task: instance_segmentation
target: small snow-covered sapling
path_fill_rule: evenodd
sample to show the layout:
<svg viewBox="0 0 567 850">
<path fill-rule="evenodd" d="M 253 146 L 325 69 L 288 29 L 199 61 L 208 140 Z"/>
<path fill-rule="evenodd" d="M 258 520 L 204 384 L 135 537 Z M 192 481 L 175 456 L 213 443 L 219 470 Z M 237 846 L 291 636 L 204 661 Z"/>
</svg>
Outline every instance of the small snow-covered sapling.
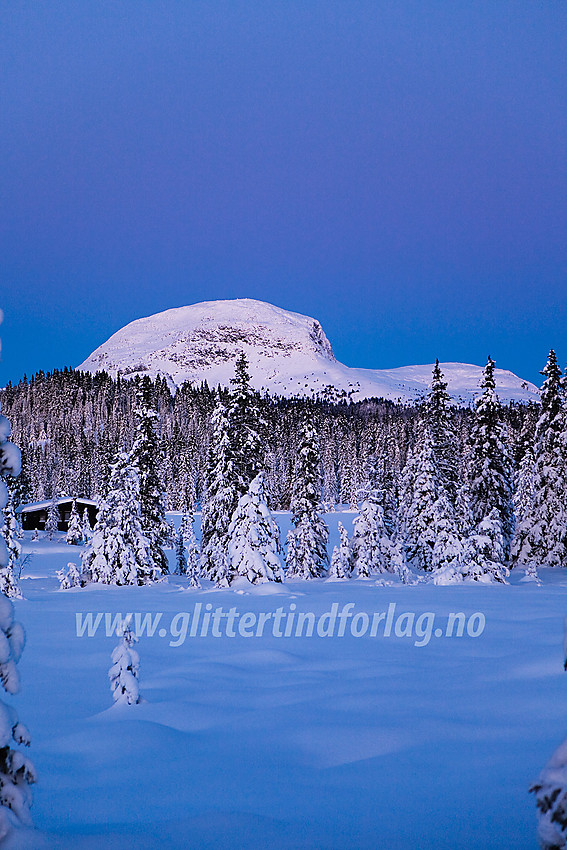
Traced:
<svg viewBox="0 0 567 850">
<path fill-rule="evenodd" d="M 139 640 L 128 624 L 124 629 L 119 643 L 112 652 L 112 665 L 109 672 L 110 685 L 114 700 L 116 705 L 128 705 L 137 704 L 142 701 L 139 691 L 138 673 L 139 669 L 139 655 L 132 646 Z"/>
</svg>

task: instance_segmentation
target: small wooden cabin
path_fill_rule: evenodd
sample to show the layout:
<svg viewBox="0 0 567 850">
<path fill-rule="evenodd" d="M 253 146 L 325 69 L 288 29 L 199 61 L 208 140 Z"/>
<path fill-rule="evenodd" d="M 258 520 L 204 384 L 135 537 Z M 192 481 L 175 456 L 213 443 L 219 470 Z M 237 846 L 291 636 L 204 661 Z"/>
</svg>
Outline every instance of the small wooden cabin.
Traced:
<svg viewBox="0 0 567 850">
<path fill-rule="evenodd" d="M 86 508 L 91 528 L 95 524 L 97 516 L 97 503 L 91 500 L 82 498 L 63 497 L 55 500 L 59 511 L 59 517 L 58 529 L 63 532 L 67 532 L 72 509 L 73 501 L 75 501 L 78 513 L 81 517 Z M 44 530 L 46 523 L 49 509 L 52 502 L 51 500 L 38 503 L 26 505 L 18 509 L 23 530 Z"/>
</svg>

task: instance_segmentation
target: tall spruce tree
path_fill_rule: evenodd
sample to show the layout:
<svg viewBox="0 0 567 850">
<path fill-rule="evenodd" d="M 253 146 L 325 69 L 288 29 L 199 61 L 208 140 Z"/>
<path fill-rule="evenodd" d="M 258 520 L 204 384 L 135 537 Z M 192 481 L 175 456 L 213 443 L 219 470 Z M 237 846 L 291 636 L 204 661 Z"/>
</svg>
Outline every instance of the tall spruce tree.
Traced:
<svg viewBox="0 0 567 850">
<path fill-rule="evenodd" d="M 530 514 L 532 510 L 535 497 L 534 477 L 535 471 L 535 461 L 532 447 L 528 445 L 522 458 L 515 482 L 514 505 L 516 525 L 511 550 L 511 560 L 512 564 L 516 563 L 524 545 L 531 523 Z"/>
<path fill-rule="evenodd" d="M 366 463 L 366 473 L 368 481 L 368 488 L 373 491 L 375 500 L 382 510 L 386 529 L 389 536 L 394 537 L 397 529 L 398 513 L 398 483 L 392 457 L 383 446 L 379 451 L 370 455 Z"/>
<path fill-rule="evenodd" d="M 268 508 L 264 490 L 264 475 L 260 472 L 252 481 L 246 494 L 240 498 L 237 508 L 233 515 L 229 530 L 230 583 L 240 576 L 246 578 L 252 583 L 260 583 L 269 581 L 282 582 L 283 572 L 278 553 L 280 549 L 279 538 L 279 529 Z"/>
<path fill-rule="evenodd" d="M 418 456 L 419 446 L 407 450 L 406 461 L 400 477 L 399 500 L 396 527 L 397 537 L 405 543 L 408 535 L 408 528 L 410 520 L 410 511 L 412 506 L 415 482 L 417 474 Z"/>
<path fill-rule="evenodd" d="M 535 462 L 532 447 L 528 446 L 521 461 L 515 483 L 514 502 L 515 515 L 517 524 L 521 524 L 532 509 L 535 494 L 534 483 L 534 474 Z"/>
<path fill-rule="evenodd" d="M 233 467 L 239 495 L 246 493 L 251 482 L 264 468 L 264 448 L 262 434 L 265 423 L 261 417 L 257 393 L 251 388 L 247 356 L 242 351 L 236 361 L 235 374 L 231 381 L 231 393 L 229 407 L 229 416 L 231 431 L 230 437 L 233 460 Z"/>
<path fill-rule="evenodd" d="M 504 541 L 501 520 L 497 508 L 493 508 L 488 516 L 479 523 L 474 533 L 470 535 L 465 542 L 461 572 L 465 579 L 486 583 L 506 583 L 509 572 L 504 563 Z"/>
<path fill-rule="evenodd" d="M 432 375 L 432 381 L 425 407 L 426 420 L 428 425 L 434 462 L 439 483 L 451 504 L 455 505 L 457 497 L 458 479 L 457 442 L 452 420 L 451 412 L 450 397 L 447 391 L 447 386 L 437 358 Z"/>
<path fill-rule="evenodd" d="M 541 850 L 565 850 L 567 846 L 567 739 L 556 750 L 536 781 L 529 790 L 535 794 L 538 820 L 537 836 Z"/>
<path fill-rule="evenodd" d="M 95 446 L 95 461 L 97 472 L 97 477 L 93 496 L 99 499 L 103 499 L 107 496 L 110 479 L 111 471 L 115 458 L 116 448 L 112 443 L 108 428 L 105 428 Z"/>
<path fill-rule="evenodd" d="M 81 519 L 77 510 L 76 501 L 73 499 L 72 508 L 69 520 L 67 533 L 66 534 L 66 543 L 70 545 L 78 545 L 82 543 L 84 539 Z"/>
<path fill-rule="evenodd" d="M 554 566 L 567 566 L 567 479 L 566 440 L 567 416 L 565 410 L 565 391 L 555 353 L 552 349 L 542 373 L 545 379 L 541 391 L 541 408 L 535 434 L 533 474 L 533 500 L 530 508 L 519 520 L 514 547 L 514 562 L 525 565 L 532 563 Z"/>
<path fill-rule="evenodd" d="M 47 518 L 45 526 L 45 532 L 48 539 L 52 540 L 54 535 L 59 531 L 60 514 L 59 507 L 56 495 L 54 492 L 47 513 Z"/>
<path fill-rule="evenodd" d="M 469 457 L 470 475 L 470 506 L 473 523 L 477 527 L 495 508 L 500 518 L 503 538 L 504 560 L 508 560 L 514 527 L 513 490 L 513 473 L 512 462 L 507 444 L 507 431 L 503 419 L 501 406 L 495 390 L 494 370 L 495 362 L 489 357 L 485 368 L 481 385 L 483 392 L 475 401 L 475 415 L 471 435 L 471 448 Z"/>
<path fill-rule="evenodd" d="M 567 846 L 567 739 L 558 748 L 542 772 L 538 780 L 530 789 L 536 796 L 536 804 L 538 812 L 538 825 L 537 836 L 541 850 L 565 850 Z"/>
<path fill-rule="evenodd" d="M 12 744 L 30 746 L 30 736 L 26 727 L 20 722 L 12 705 L 8 706 L 0 700 L 0 841 L 6 839 L 16 826 L 31 825 L 30 809 L 31 803 L 30 785 L 37 780 L 33 764 Z M 11 695 L 18 693 L 20 684 L 17 666 L 25 644 L 25 633 L 21 624 L 15 621 L 13 605 L 5 595 L 0 594 L 0 642 L 2 649 L 0 660 L 0 681 L 4 690 Z M 0 528 L 3 524 L 3 512 L 8 502 L 8 491 L 4 479 L 8 476 L 17 477 L 21 468 L 21 456 L 19 450 L 9 439 L 11 430 L 9 421 L 0 412 Z M 4 570 L 10 562 L 10 553 L 2 534 L 0 532 L 0 570 Z"/>
<path fill-rule="evenodd" d="M 339 456 L 341 467 L 340 503 L 348 505 L 350 510 L 357 510 L 360 485 L 359 464 L 357 453 L 356 437 L 354 433 L 351 433 L 346 436 L 339 449 Z"/>
<path fill-rule="evenodd" d="M 184 576 L 187 572 L 187 556 L 185 546 L 184 536 L 181 529 L 177 533 L 175 544 L 175 560 L 176 564 L 175 571 L 176 575 Z"/>
<path fill-rule="evenodd" d="M 433 552 L 436 538 L 435 529 L 436 504 L 440 494 L 440 490 L 430 434 L 425 423 L 422 428 L 421 441 L 416 453 L 410 460 L 404 475 L 402 504 L 403 512 L 401 531 L 408 559 L 420 568 L 428 571 L 434 569 Z"/>
<path fill-rule="evenodd" d="M 370 495 L 363 501 L 358 516 L 354 519 L 351 543 L 351 558 L 353 570 L 359 578 L 368 578 L 373 574 L 386 572 L 388 568 L 388 558 L 389 542 L 387 538 L 382 509 Z"/>
<path fill-rule="evenodd" d="M 26 503 L 32 501 L 33 486 L 30 474 L 30 466 L 29 448 L 24 447 L 20 447 L 21 457 L 21 470 L 20 475 L 16 477 L 8 476 L 6 482 L 11 498 L 15 510 L 21 505 Z"/>
<path fill-rule="evenodd" d="M 87 508 L 85 507 L 83 511 L 81 522 L 81 532 L 83 540 L 86 542 L 91 538 L 92 534 L 92 528 Z"/>
<path fill-rule="evenodd" d="M 350 577 L 352 570 L 352 563 L 349 538 L 347 529 L 339 521 L 338 525 L 339 537 L 339 545 L 334 547 L 331 559 L 331 564 L 329 572 L 330 577 L 338 579 L 345 579 Z"/>
<path fill-rule="evenodd" d="M 218 581 L 219 568 L 224 577 L 228 555 L 229 537 L 229 528 L 232 515 L 238 503 L 239 493 L 234 465 L 229 414 L 221 396 L 217 394 L 215 407 L 211 419 L 212 432 L 210 442 L 205 488 L 205 498 L 202 510 L 201 536 L 201 563 L 203 576 Z"/>
<path fill-rule="evenodd" d="M 156 433 L 156 428 L 159 418 L 154 402 L 154 389 L 147 374 L 138 382 L 136 390 L 136 404 L 134 410 L 136 426 L 134 442 L 130 455 L 130 463 L 137 472 L 139 480 L 139 497 L 142 529 L 150 544 L 150 554 L 153 566 L 163 574 L 168 572 L 168 562 L 162 547 L 170 539 L 170 528 L 166 520 L 164 494 L 159 472 L 160 450 Z"/>
<path fill-rule="evenodd" d="M 96 524 L 92 536 L 82 554 L 82 575 L 85 580 L 106 584 L 125 585 L 146 585 L 162 576 L 153 559 L 150 544 L 142 529 L 138 474 L 136 468 L 132 466 L 129 455 L 120 452 L 112 468 L 107 498 L 100 504 Z"/>
<path fill-rule="evenodd" d="M 307 579 L 319 577 L 324 573 L 328 563 L 327 545 L 328 537 L 328 529 L 319 512 L 321 496 L 321 481 L 319 444 L 315 430 L 309 420 L 304 419 L 300 430 L 298 451 L 294 475 L 294 487 L 291 506 L 292 520 L 294 527 L 288 535 L 287 568 L 287 576 Z M 291 543 L 290 534 L 293 539 Z"/>
<path fill-rule="evenodd" d="M 21 553 L 21 545 L 17 537 L 17 522 L 11 495 L 10 495 L 3 511 L 4 519 L 3 526 L 0 533 L 4 539 L 8 553 L 8 562 L 4 565 L 0 565 L 0 593 L 10 598 L 21 598 L 22 596 L 16 575 L 17 563 Z"/>
<path fill-rule="evenodd" d="M 200 566 L 199 549 L 197 544 L 193 527 L 193 512 L 185 512 L 182 518 L 176 539 L 176 574 L 181 575 L 186 575 L 189 580 L 189 586 L 198 588 L 201 587 L 199 578 L 200 572 Z"/>
<path fill-rule="evenodd" d="M 322 500 L 326 511 L 334 512 L 338 497 L 338 483 L 337 478 L 333 444 L 327 435 L 324 445 L 324 450 L 322 456 L 322 476 L 323 480 L 322 493 Z"/>
<path fill-rule="evenodd" d="M 443 489 L 435 504 L 433 512 L 433 525 L 435 540 L 432 555 L 432 567 L 434 571 L 434 583 L 447 583 L 451 580 L 459 580 L 463 551 L 463 541 L 456 522 L 454 508 Z"/>
</svg>

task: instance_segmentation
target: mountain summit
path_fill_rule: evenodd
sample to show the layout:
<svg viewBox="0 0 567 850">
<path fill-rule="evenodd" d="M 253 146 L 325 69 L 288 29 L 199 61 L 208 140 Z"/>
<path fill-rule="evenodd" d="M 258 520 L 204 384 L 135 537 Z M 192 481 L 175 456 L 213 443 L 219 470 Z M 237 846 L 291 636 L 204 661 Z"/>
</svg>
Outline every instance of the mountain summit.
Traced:
<svg viewBox="0 0 567 850">
<path fill-rule="evenodd" d="M 229 385 L 237 356 L 243 351 L 248 358 L 252 384 L 258 390 L 289 397 L 300 396 L 358 400 L 371 397 L 380 397 L 406 403 L 414 401 L 426 392 L 431 379 L 432 365 L 410 366 L 384 370 L 373 370 L 347 367 L 336 360 L 330 343 L 317 320 L 252 299 L 205 302 L 172 309 L 131 322 L 93 352 L 78 368 L 89 372 L 104 370 L 113 375 L 131 376 L 144 374 L 165 376 L 173 388 L 187 381 L 196 384 L 206 381 L 210 386 Z M 467 364 L 443 363 L 442 367 L 452 398 L 461 403 L 469 403 L 477 393 L 482 373 L 481 367 Z M 497 369 L 495 375 L 498 394 L 503 402 L 539 400 L 539 392 L 535 386 L 507 371 Z"/>
</svg>

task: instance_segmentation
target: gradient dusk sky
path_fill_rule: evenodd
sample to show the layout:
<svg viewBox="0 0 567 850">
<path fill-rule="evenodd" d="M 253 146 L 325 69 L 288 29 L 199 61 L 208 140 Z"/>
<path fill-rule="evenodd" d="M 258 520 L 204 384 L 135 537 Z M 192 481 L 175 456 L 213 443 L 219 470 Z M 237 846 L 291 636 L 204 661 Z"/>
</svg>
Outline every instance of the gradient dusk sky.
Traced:
<svg viewBox="0 0 567 850">
<path fill-rule="evenodd" d="M 567 3 L 563 0 L 390 0 L 224 0 L 74 0 L 51 3 L 4 0 L 0 7 L 1 247 L 0 306 L 4 312 L 0 385 L 35 371 L 76 365 L 115 331 L 135 318 L 197 301 L 242 297 L 258 298 L 320 319 L 339 359 L 348 365 L 381 368 L 439 360 L 484 363 L 489 352 L 500 366 L 536 382 L 550 346 L 567 363 Z"/>
</svg>

